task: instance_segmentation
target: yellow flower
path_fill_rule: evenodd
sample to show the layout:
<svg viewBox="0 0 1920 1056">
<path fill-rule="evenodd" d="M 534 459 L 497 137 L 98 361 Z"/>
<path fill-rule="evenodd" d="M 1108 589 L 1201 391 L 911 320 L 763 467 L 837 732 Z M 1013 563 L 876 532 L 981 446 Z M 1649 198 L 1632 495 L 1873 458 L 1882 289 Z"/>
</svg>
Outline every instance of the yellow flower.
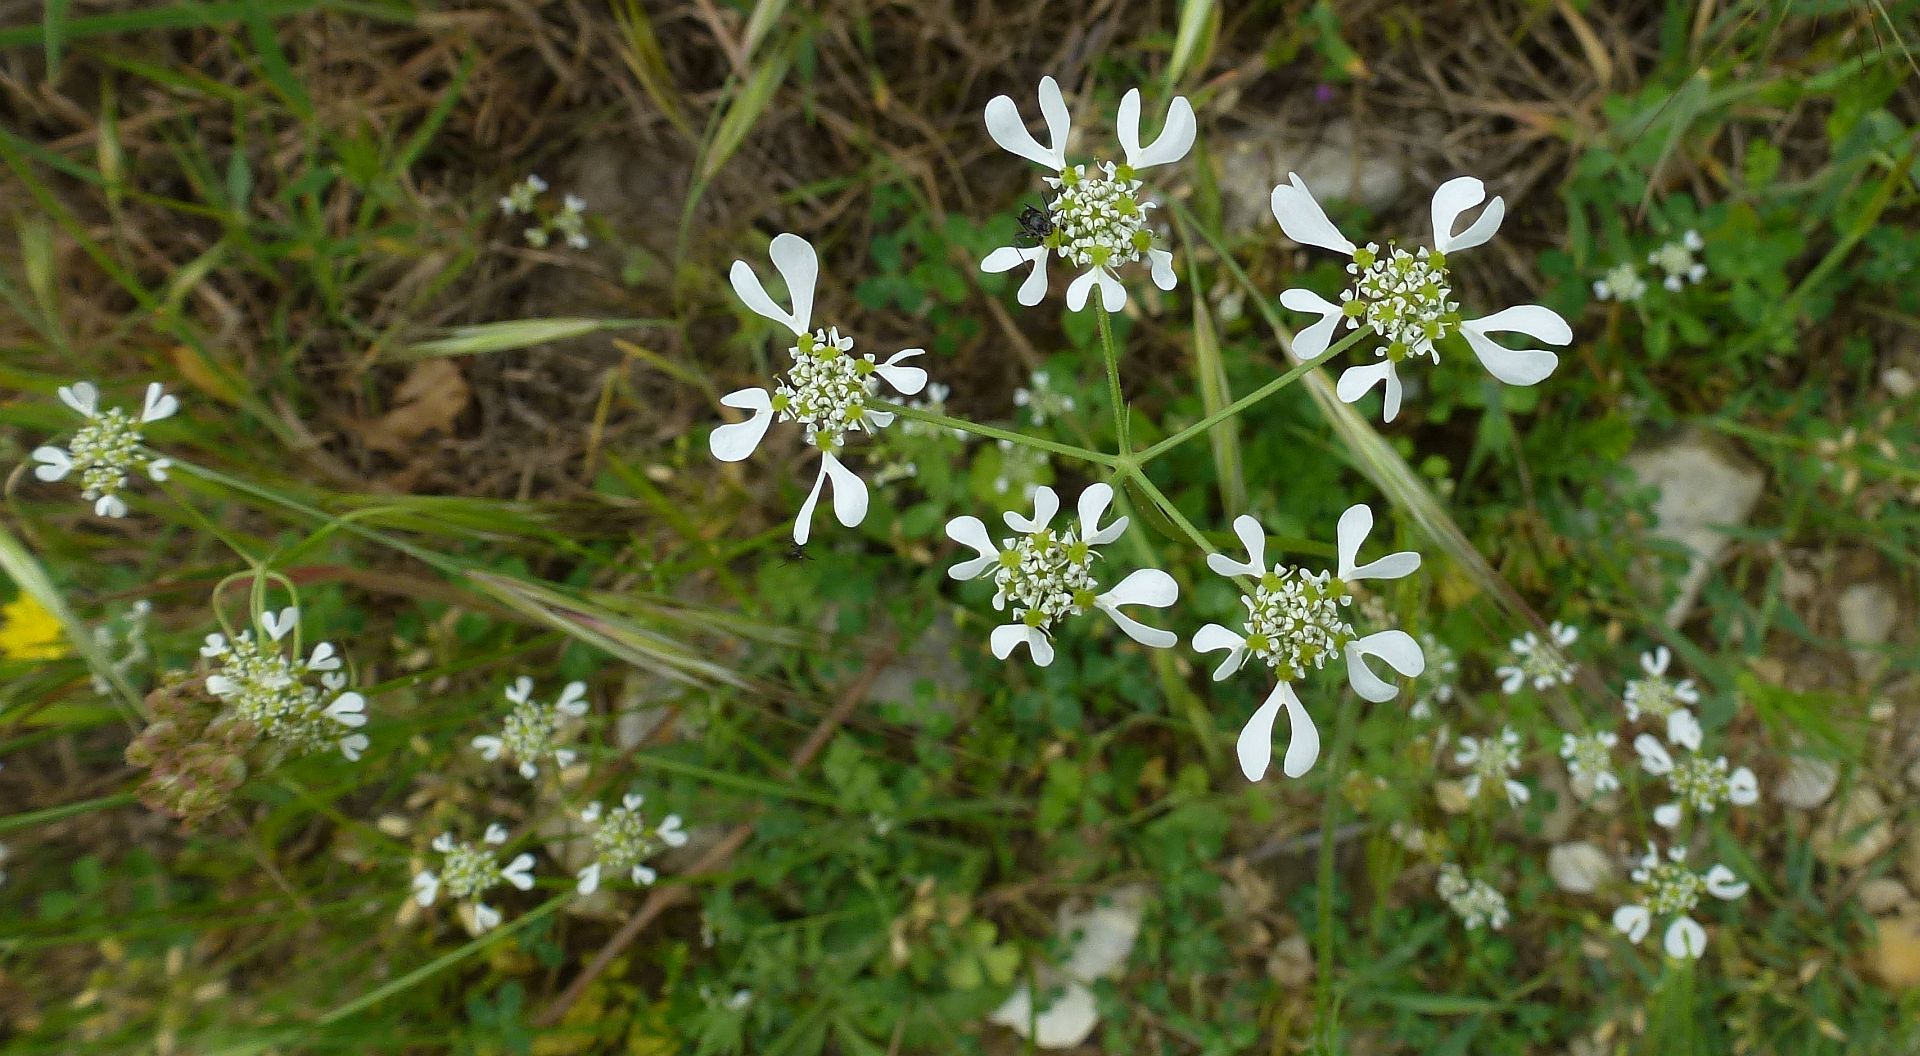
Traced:
<svg viewBox="0 0 1920 1056">
<path fill-rule="evenodd" d="M 24 593 L 0 608 L 0 657 L 19 660 L 50 660 L 64 658 L 69 652 L 59 620 L 32 596 Z"/>
</svg>

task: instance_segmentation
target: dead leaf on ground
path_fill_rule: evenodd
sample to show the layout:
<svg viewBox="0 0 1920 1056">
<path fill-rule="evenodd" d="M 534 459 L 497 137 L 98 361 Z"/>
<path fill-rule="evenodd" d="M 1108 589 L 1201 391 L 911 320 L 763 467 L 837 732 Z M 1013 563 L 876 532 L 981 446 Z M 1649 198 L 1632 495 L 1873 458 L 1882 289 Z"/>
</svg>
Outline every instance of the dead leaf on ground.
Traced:
<svg viewBox="0 0 1920 1056">
<path fill-rule="evenodd" d="M 451 436 L 454 422 L 468 403 L 470 390 L 458 366 L 446 359 L 430 359 L 415 364 L 393 395 L 394 405 L 384 416 L 354 424 L 353 431 L 367 448 L 398 456 L 405 455 L 412 443 L 429 432 L 439 431 Z"/>
</svg>

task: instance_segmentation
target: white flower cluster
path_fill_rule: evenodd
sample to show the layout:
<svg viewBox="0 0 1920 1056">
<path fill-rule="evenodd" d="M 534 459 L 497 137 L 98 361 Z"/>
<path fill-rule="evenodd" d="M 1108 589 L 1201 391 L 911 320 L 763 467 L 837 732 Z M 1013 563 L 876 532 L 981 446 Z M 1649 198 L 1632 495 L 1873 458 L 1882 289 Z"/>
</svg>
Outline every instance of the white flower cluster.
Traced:
<svg viewBox="0 0 1920 1056">
<path fill-rule="evenodd" d="M 1704 240 L 1696 230 L 1688 229 L 1679 239 L 1663 244 L 1648 255 L 1646 263 L 1661 273 L 1663 287 L 1671 292 L 1677 292 L 1704 279 L 1709 269 L 1697 257 L 1704 248 Z M 1650 287 L 1631 261 L 1613 266 L 1592 285 L 1596 300 L 1632 303 L 1640 301 Z"/>
<path fill-rule="evenodd" d="M 505 696 L 514 706 L 505 719 L 500 733 L 476 736 L 471 743 L 488 762 L 498 761 L 502 756 L 517 762 L 517 770 L 524 779 L 533 780 L 538 776 L 540 762 L 550 759 L 561 769 L 571 766 L 578 754 L 571 749 L 559 746 L 565 721 L 583 717 L 588 709 L 585 684 L 578 681 L 568 683 L 554 703 L 544 704 L 531 698 L 535 682 L 529 677 L 520 675 L 505 691 Z"/>
<path fill-rule="evenodd" d="M 1179 640 L 1174 634 L 1138 623 L 1121 611 L 1119 606 L 1139 604 L 1162 609 L 1176 602 L 1179 588 L 1170 575 L 1155 569 L 1136 570 L 1111 589 L 1100 593 L 1094 567 L 1096 549 L 1121 538 L 1130 520 L 1123 516 L 1102 527 L 1100 523 L 1114 499 L 1111 486 L 1096 483 L 1083 491 L 1078 501 L 1079 528 L 1056 531 L 1050 525 L 1060 507 L 1058 495 L 1048 486 L 1035 489 L 1035 514 L 1030 518 L 1008 510 L 1003 520 L 1017 534 L 996 545 L 981 520 L 972 516 L 955 517 L 946 525 L 947 536 L 975 550 L 978 556 L 950 567 L 948 575 L 960 581 L 991 577 L 996 589 L 993 602 L 996 611 L 1011 611 L 1012 622 L 996 628 L 989 638 L 994 655 L 1003 660 L 1024 643 L 1037 665 L 1048 666 L 1055 655 L 1049 631 L 1057 621 L 1097 608 L 1106 613 L 1129 638 L 1155 648 L 1169 648 Z"/>
<path fill-rule="evenodd" d="M 1063 392 L 1053 387 L 1050 372 L 1043 370 L 1037 370 L 1032 373 L 1028 386 L 1017 388 L 1012 396 L 1015 406 L 1025 410 L 1035 426 L 1044 426 L 1051 418 L 1069 415 L 1076 409 L 1076 402 L 1070 393 Z"/>
<path fill-rule="evenodd" d="M 792 365 L 772 393 L 760 387 L 739 389 L 721 398 L 721 404 L 751 412 L 750 419 L 714 428 L 709 439 L 711 453 L 722 462 L 738 462 L 752 455 L 775 419 L 802 424 L 807 442 L 821 453 L 821 468 L 793 526 L 794 543 L 804 545 L 810 537 L 812 516 L 824 484 L 831 482 L 834 513 L 842 525 L 853 528 L 863 521 L 870 503 L 865 483 L 835 457 L 848 431 L 872 432 L 893 423 L 896 414 L 869 406 L 881 379 L 904 396 L 918 393 L 927 383 L 926 371 L 903 362 L 924 353 L 922 348 L 905 349 L 879 364 L 870 356 L 852 357 L 853 341 L 833 327 L 817 330 L 810 325 L 818 272 L 818 257 L 813 245 L 795 234 L 783 233 L 771 240 L 770 257 L 787 288 L 793 310 L 782 309 L 774 302 L 751 267 L 736 259 L 729 275 L 735 294 L 748 309 L 787 328 L 797 340 L 788 350 Z"/>
<path fill-rule="evenodd" d="M 208 634 L 199 654 L 215 665 L 205 684 L 209 692 L 258 729 L 260 735 L 303 753 L 335 746 L 347 759 L 357 761 L 368 746 L 368 737 L 356 731 L 367 722 L 365 698 L 358 692 L 349 691 L 341 657 L 331 643 L 319 642 L 304 659 L 299 655 L 298 608 L 290 606 L 279 611 L 262 613 L 259 618 L 264 637 L 245 630 L 231 638 L 218 633 Z M 286 652 L 280 644 L 291 635 L 294 639 Z"/>
<path fill-rule="evenodd" d="M 1604 795 L 1620 788 L 1621 784 L 1613 768 L 1613 751 L 1618 742 L 1618 735 L 1611 731 L 1597 731 L 1584 734 L 1564 733 L 1560 755 L 1567 763 L 1572 790 L 1580 799 L 1589 799 L 1597 795 Z"/>
<path fill-rule="evenodd" d="M 457 840 L 451 833 L 441 833 L 431 845 L 441 856 L 441 869 L 437 872 L 423 869 L 413 877 L 414 898 L 421 907 L 433 906 L 442 892 L 470 912 L 474 932 L 485 932 L 498 925 L 502 918 L 500 911 L 483 901 L 483 895 L 505 882 L 522 891 L 532 889 L 535 858 L 529 853 L 518 854 L 503 868 L 497 848 L 506 843 L 510 835 L 504 825 L 495 822 L 487 827 L 479 844 Z"/>
<path fill-rule="evenodd" d="M 624 795 L 620 804 L 608 810 L 595 800 L 582 810 L 580 818 L 589 828 L 595 859 L 577 873 L 577 892 L 582 895 L 592 894 L 599 887 L 604 874 L 627 875 L 636 885 L 651 885 L 657 877 L 656 871 L 644 863 L 662 848 L 683 846 L 689 840 L 678 814 L 669 814 L 657 824 L 649 824 L 640 811 L 645 798 L 637 792 Z"/>
<path fill-rule="evenodd" d="M 1469 879 L 1457 863 L 1447 862 L 1442 864 L 1436 883 L 1436 893 L 1462 921 L 1467 930 L 1476 930 L 1484 926 L 1492 930 L 1501 930 L 1509 920 L 1509 912 L 1504 895 L 1484 880 Z"/>
<path fill-rule="evenodd" d="M 1538 691 L 1570 683 L 1577 668 L 1563 651 L 1578 639 L 1579 632 L 1576 627 L 1556 621 L 1550 627 L 1551 642 L 1543 642 L 1531 630 L 1509 643 L 1510 662 L 1495 669 L 1501 679 L 1503 692 L 1512 695 L 1529 683 Z"/>
<path fill-rule="evenodd" d="M 535 221 L 523 230 L 523 236 L 529 245 L 539 248 L 548 246 L 556 234 L 572 249 L 586 249 L 590 244 L 585 228 L 586 202 L 572 193 L 562 195 L 559 210 L 542 209 L 539 199 L 549 188 L 548 182 L 535 174 L 529 174 L 500 198 L 498 203 L 501 214 L 508 217 L 524 215 Z"/>
<path fill-rule="evenodd" d="M 1518 773 L 1523 763 L 1521 736 L 1509 726 L 1503 728 L 1497 737 L 1477 738 L 1470 736 L 1459 736 L 1455 762 L 1469 771 L 1462 784 L 1462 789 L 1469 800 L 1477 799 L 1486 789 L 1503 788 L 1508 805 L 1515 807 L 1525 804 L 1530 798 L 1530 790 L 1513 776 Z"/>
<path fill-rule="evenodd" d="M 1317 314 L 1321 319 L 1295 336 L 1291 353 L 1300 360 L 1312 360 L 1326 352 L 1343 322 L 1349 331 L 1364 326 L 1385 343 L 1376 346 L 1377 363 L 1347 368 L 1335 384 L 1340 399 L 1351 404 L 1384 381 L 1384 421 L 1396 418 L 1403 394 L 1397 366 L 1408 357 L 1438 362 L 1437 342 L 1458 331 L 1489 373 L 1508 385 L 1531 386 L 1547 378 L 1558 365 L 1557 354 L 1541 349 L 1510 350 L 1490 335 L 1513 332 L 1555 346 L 1569 344 L 1572 330 L 1560 315 L 1541 305 L 1521 305 L 1475 319 L 1464 319 L 1454 301 L 1447 269 L 1449 255 L 1487 243 L 1500 228 L 1505 212 L 1504 200 L 1496 195 L 1466 231 L 1453 233 L 1460 218 L 1487 199 L 1483 181 L 1463 175 L 1443 183 L 1432 199 L 1433 248 L 1410 251 L 1393 244 L 1357 246 L 1332 223 L 1300 177 L 1289 172 L 1288 183 L 1273 188 L 1270 206 L 1284 233 L 1297 242 L 1350 256 L 1348 271 L 1355 279 L 1338 304 L 1300 287 L 1283 291 L 1280 300 L 1289 309 Z"/>
<path fill-rule="evenodd" d="M 148 384 L 142 411 L 137 418 L 119 407 L 101 409 L 97 387 L 84 380 L 58 389 L 59 399 L 87 421 L 63 447 L 48 445 L 33 450 L 34 475 L 43 482 L 57 482 L 77 473 L 83 499 L 92 502 L 95 515 L 120 519 L 129 511 L 122 495 L 133 472 L 143 472 L 155 482 L 166 481 L 170 459 L 150 456 L 144 449 L 140 426 L 171 417 L 178 409 L 178 400 L 156 382 Z"/>
<path fill-rule="evenodd" d="M 1681 846 L 1671 846 L 1664 859 L 1652 843 L 1631 876 L 1637 888 L 1637 901 L 1617 908 L 1611 920 L 1615 927 L 1636 944 L 1646 939 L 1656 918 L 1671 918 L 1663 936 L 1663 947 L 1671 958 L 1698 959 L 1705 951 L 1707 938 L 1704 928 L 1690 916 L 1704 892 L 1726 901 L 1743 897 L 1749 886 L 1720 863 L 1701 874 L 1686 866 L 1687 851 Z"/>
<path fill-rule="evenodd" d="M 1156 247 L 1146 216 L 1153 203 L 1142 198 L 1139 171 L 1182 160 L 1192 147 L 1197 127 L 1191 104 L 1183 96 L 1173 99 L 1160 135 L 1149 146 L 1140 146 L 1141 94 L 1131 89 L 1121 101 L 1115 124 L 1125 163 L 1097 160 L 1092 165 L 1067 163 L 1067 148 L 1073 127 L 1057 81 L 1049 75 L 1039 83 L 1038 98 L 1050 141 L 1044 148 L 1028 130 L 1012 97 L 1001 95 L 988 102 L 984 115 L 990 137 L 1005 150 L 1056 172 L 1044 180 L 1056 192 L 1035 234 L 1039 245 L 995 248 L 981 263 L 982 271 L 1001 274 L 1029 262 L 1031 269 L 1016 295 L 1022 305 L 1038 305 L 1047 292 L 1046 261 L 1054 253 L 1082 272 L 1067 288 L 1067 305 L 1070 311 L 1081 311 L 1097 283 L 1105 311 L 1116 312 L 1125 306 L 1127 294 L 1114 269 L 1146 259 L 1154 285 L 1165 291 L 1176 285 L 1171 252 Z"/>
<path fill-rule="evenodd" d="M 1368 579 L 1392 580 L 1408 576 L 1420 566 L 1420 555 L 1406 550 L 1360 565 L 1357 558 L 1374 524 L 1372 510 L 1357 503 L 1344 512 L 1336 528 L 1338 565 L 1333 572 L 1310 573 L 1295 567 L 1266 561 L 1266 532 L 1250 515 L 1236 518 L 1232 527 L 1249 554 L 1242 562 L 1217 553 L 1209 556 L 1208 567 L 1221 576 L 1255 578 L 1254 592 L 1241 597 L 1247 611 L 1244 635 L 1217 623 L 1204 626 L 1193 636 L 1193 648 L 1203 654 L 1223 650 L 1229 654 L 1212 675 L 1217 682 L 1237 672 L 1250 654 L 1265 662 L 1279 682 L 1242 730 L 1237 742 L 1238 759 L 1249 781 L 1263 777 L 1271 761 L 1273 728 L 1282 709 L 1287 713 L 1291 731 L 1281 768 L 1286 777 L 1299 777 L 1311 769 L 1319 754 L 1319 733 L 1291 685 L 1337 656 L 1344 661 L 1350 686 L 1363 699 L 1377 703 L 1393 699 L 1399 688 L 1370 669 L 1364 659 L 1377 657 L 1402 676 L 1418 676 L 1426 663 L 1418 640 L 1396 628 L 1357 638 L 1343 611 L 1353 600 L 1347 584 Z"/>
</svg>

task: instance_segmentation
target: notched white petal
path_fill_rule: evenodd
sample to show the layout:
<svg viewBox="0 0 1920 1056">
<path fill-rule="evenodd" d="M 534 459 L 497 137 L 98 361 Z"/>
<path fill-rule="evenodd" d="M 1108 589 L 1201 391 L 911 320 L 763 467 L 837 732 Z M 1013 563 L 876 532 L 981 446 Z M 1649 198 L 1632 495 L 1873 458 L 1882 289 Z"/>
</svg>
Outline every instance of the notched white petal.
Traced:
<svg viewBox="0 0 1920 1056">
<path fill-rule="evenodd" d="M 1003 660 L 1007 659 L 1020 644 L 1026 644 L 1036 665 L 1042 667 L 1049 666 L 1054 657 L 1054 650 L 1046 634 L 1038 629 L 1021 624 L 1009 624 L 996 627 L 990 634 L 990 644 L 994 657 Z"/>
<path fill-rule="evenodd" d="M 968 515 L 954 518 L 948 522 L 945 529 L 948 537 L 975 550 L 979 556 L 956 564 L 948 569 L 949 578 L 961 581 L 971 580 L 996 563 L 999 557 L 999 552 L 982 521 L 976 517 Z"/>
<path fill-rule="evenodd" d="M 1071 129 L 1069 116 L 1057 82 L 1050 75 L 1040 81 L 1038 94 L 1042 113 L 1048 127 L 1049 145 L 1043 147 L 1028 130 L 1013 99 L 1006 95 L 997 96 L 988 102 L 985 111 L 985 119 L 990 136 L 996 144 L 1011 153 L 1057 171 L 1065 168 L 1065 150 Z"/>
<path fill-rule="evenodd" d="M 1082 492 L 1077 502 L 1082 540 L 1090 545 L 1098 546 L 1108 544 L 1121 537 L 1129 523 L 1129 518 L 1122 516 L 1103 528 L 1099 524 L 1100 519 L 1111 505 L 1114 493 L 1110 485 L 1102 482 L 1091 485 Z"/>
<path fill-rule="evenodd" d="M 1453 229 L 1462 214 L 1480 204 L 1486 197 L 1484 185 L 1478 178 L 1462 176 L 1447 181 L 1437 188 L 1431 204 L 1435 248 L 1446 254 L 1475 247 L 1485 243 L 1496 234 L 1503 220 L 1505 208 L 1503 198 L 1495 196 L 1480 216 L 1466 231 L 1454 234 Z"/>
<path fill-rule="evenodd" d="M 37 479 L 46 482 L 56 482 L 62 480 L 71 472 L 73 465 L 70 455 L 63 449 L 51 446 L 42 446 L 34 450 L 31 454 L 32 459 L 40 464 L 35 467 L 34 474 Z"/>
<path fill-rule="evenodd" d="M 1137 170 L 1180 161 L 1190 151 L 1196 136 L 1197 125 L 1191 103 L 1184 97 L 1176 97 L 1171 103 L 1161 131 L 1152 144 L 1142 149 L 1139 142 L 1139 121 L 1141 110 L 1141 97 L 1138 88 L 1128 91 L 1121 101 L 1116 122 L 1116 131 L 1128 164 Z"/>
<path fill-rule="evenodd" d="M 1277 185 L 1271 193 L 1270 204 L 1273 214 L 1287 236 L 1299 243 L 1328 249 L 1351 256 L 1356 248 L 1331 222 L 1320 205 L 1297 174 L 1288 172 L 1288 183 Z"/>
<path fill-rule="evenodd" d="M 770 394 L 763 388 L 745 388 L 728 394 L 719 401 L 725 406 L 751 411 L 750 417 L 745 421 L 718 426 L 709 434 L 710 451 L 716 459 L 725 462 L 739 462 L 750 456 L 764 437 L 774 419 Z"/>
<path fill-rule="evenodd" d="M 925 350 L 920 348 L 909 348 L 896 353 L 884 362 L 876 365 L 875 371 L 895 389 L 905 395 L 913 395 L 920 392 L 928 380 L 928 373 L 920 367 L 902 365 L 904 361 L 924 354 Z"/>
<path fill-rule="evenodd" d="M 1047 527 L 1060 508 L 1058 494 L 1049 486 L 1043 485 L 1036 489 L 1033 499 L 1035 511 L 1031 520 L 1013 511 L 1007 511 L 1003 518 L 1010 528 L 1023 534 L 1037 532 Z"/>
<path fill-rule="evenodd" d="M 1224 554 L 1212 554 L 1208 556 L 1207 563 L 1209 569 L 1220 575 L 1229 577 L 1241 575 L 1262 576 L 1267 570 L 1265 563 L 1265 549 L 1266 537 L 1264 529 L 1256 519 L 1249 515 L 1241 514 L 1232 523 L 1232 528 L 1249 555 L 1245 561 L 1236 561 Z"/>
<path fill-rule="evenodd" d="M 1356 693 L 1369 702 L 1378 703 L 1393 699 L 1398 694 L 1398 686 L 1376 675 L 1365 661 L 1370 657 L 1377 657 L 1403 677 L 1416 677 L 1424 671 L 1425 661 L 1419 642 L 1406 632 L 1397 629 L 1377 632 L 1349 643 L 1346 648 L 1349 682 Z"/>
<path fill-rule="evenodd" d="M 1383 358 L 1370 363 L 1353 366 L 1343 371 L 1336 384 L 1336 393 L 1343 403 L 1356 403 L 1376 384 L 1384 382 L 1383 422 L 1391 422 L 1396 418 L 1401 405 L 1402 387 L 1392 360 Z"/>
<path fill-rule="evenodd" d="M 1139 623 L 1120 611 L 1119 605 L 1142 605 L 1155 608 L 1165 608 L 1174 604 L 1178 597 L 1178 586 L 1170 575 L 1158 569 L 1141 569 L 1133 572 L 1110 590 L 1096 597 L 1095 604 L 1111 618 L 1120 629 L 1136 642 L 1156 648 L 1170 648 L 1178 643 L 1178 636 L 1172 632 L 1155 628 Z"/>
<path fill-rule="evenodd" d="M 1296 288 L 1284 291 L 1280 296 L 1280 303 L 1289 310 L 1313 313 L 1319 316 L 1319 320 L 1296 334 L 1291 345 L 1293 358 L 1304 361 L 1317 358 L 1326 352 L 1343 317 L 1343 309 L 1310 290 Z"/>
</svg>

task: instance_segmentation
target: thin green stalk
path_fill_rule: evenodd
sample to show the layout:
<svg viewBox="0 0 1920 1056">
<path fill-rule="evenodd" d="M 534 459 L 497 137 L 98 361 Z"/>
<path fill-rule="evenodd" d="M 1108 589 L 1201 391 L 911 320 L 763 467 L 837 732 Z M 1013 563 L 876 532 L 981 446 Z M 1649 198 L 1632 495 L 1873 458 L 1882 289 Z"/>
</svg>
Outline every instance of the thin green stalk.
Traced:
<svg viewBox="0 0 1920 1056">
<path fill-rule="evenodd" d="M 1327 776 L 1324 791 L 1317 865 L 1316 1016 L 1316 1029 L 1329 1029 L 1333 1021 L 1335 997 L 1333 987 L 1333 903 L 1336 839 L 1344 764 L 1352 748 L 1358 711 L 1357 696 L 1342 692 L 1330 756 L 1327 760 Z"/>
<path fill-rule="evenodd" d="M 1048 451 L 1063 456 L 1094 464 L 1112 467 L 1119 463 L 1115 456 L 1088 449 L 951 417 L 900 404 L 883 401 L 874 401 L 878 409 L 895 413 L 903 417 L 972 434 Z"/>
<path fill-rule="evenodd" d="M 1118 366 L 1118 355 L 1112 332 L 1110 315 L 1103 303 L 1098 308 L 1097 319 L 1115 424 L 1116 441 L 1123 456 L 1131 450 L 1128 417 L 1121 390 Z"/>
<path fill-rule="evenodd" d="M 1298 378 L 1354 344 L 1367 332 L 1356 330 L 1331 346 L 1318 357 L 1298 363 L 1255 391 L 1186 428 L 1175 433 L 1138 454 L 1135 461 L 1143 465 L 1222 422 L 1234 417 L 1292 384 Z"/>
<path fill-rule="evenodd" d="M 1157 486 L 1136 467 L 1128 467 L 1117 475 L 1122 479 L 1131 479 L 1191 541 L 1205 553 L 1211 555 L 1219 552 Z"/>
</svg>

